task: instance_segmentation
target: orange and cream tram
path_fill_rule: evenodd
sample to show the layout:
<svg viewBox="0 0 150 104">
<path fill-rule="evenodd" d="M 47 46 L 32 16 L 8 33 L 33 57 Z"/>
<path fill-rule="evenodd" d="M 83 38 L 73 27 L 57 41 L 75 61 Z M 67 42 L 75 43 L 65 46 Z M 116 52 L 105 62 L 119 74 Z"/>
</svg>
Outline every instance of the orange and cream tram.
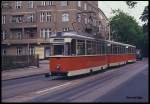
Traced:
<svg viewBox="0 0 150 104">
<path fill-rule="evenodd" d="M 78 34 L 77 32 L 63 32 L 61 33 L 53 34 L 50 39 L 51 47 L 51 52 L 52 56 L 50 57 L 49 66 L 50 71 L 50 75 L 55 76 L 59 75 L 72 76 L 84 74 L 100 70 L 105 69 L 109 67 L 114 66 L 125 64 L 129 62 L 133 62 L 136 60 L 135 53 L 135 46 L 130 45 L 112 41 L 104 40 L 97 39 L 90 37 Z"/>
</svg>

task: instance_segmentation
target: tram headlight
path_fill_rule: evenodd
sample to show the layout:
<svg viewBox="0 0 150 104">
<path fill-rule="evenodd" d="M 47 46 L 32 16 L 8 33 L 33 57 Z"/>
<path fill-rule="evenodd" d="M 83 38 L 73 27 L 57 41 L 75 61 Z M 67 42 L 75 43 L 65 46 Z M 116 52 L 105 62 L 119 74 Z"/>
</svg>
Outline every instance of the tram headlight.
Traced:
<svg viewBox="0 0 150 104">
<path fill-rule="evenodd" d="M 58 70 L 60 70 L 60 65 L 57 65 L 56 68 Z"/>
</svg>

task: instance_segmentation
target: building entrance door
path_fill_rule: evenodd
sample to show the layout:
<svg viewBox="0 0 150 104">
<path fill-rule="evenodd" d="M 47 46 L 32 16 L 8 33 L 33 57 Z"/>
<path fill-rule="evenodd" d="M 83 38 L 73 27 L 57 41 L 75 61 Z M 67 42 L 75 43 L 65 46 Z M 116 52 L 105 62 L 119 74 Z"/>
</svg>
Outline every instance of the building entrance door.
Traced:
<svg viewBox="0 0 150 104">
<path fill-rule="evenodd" d="M 64 45 L 54 45 L 54 55 L 64 55 Z"/>
<path fill-rule="evenodd" d="M 51 54 L 50 53 L 51 49 L 50 51 L 50 47 L 46 47 L 45 50 L 45 58 L 50 57 Z"/>
</svg>

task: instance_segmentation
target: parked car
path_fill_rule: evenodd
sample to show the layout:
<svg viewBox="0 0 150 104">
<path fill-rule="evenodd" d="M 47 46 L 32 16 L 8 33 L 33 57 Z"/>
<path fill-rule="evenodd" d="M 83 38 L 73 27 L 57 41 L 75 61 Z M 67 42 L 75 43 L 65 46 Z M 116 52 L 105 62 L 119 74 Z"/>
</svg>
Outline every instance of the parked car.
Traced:
<svg viewBox="0 0 150 104">
<path fill-rule="evenodd" d="M 142 60 L 143 59 L 142 54 L 140 49 L 137 49 L 136 52 L 136 58 L 137 62 L 138 60 Z"/>
</svg>

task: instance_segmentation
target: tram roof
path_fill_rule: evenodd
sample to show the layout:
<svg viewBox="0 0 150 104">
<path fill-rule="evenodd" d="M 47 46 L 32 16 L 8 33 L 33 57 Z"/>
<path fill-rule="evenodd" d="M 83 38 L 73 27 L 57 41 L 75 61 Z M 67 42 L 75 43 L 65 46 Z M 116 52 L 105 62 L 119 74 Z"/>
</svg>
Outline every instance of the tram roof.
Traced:
<svg viewBox="0 0 150 104">
<path fill-rule="evenodd" d="M 135 47 L 135 46 L 128 44 L 126 44 L 118 42 L 107 40 L 106 39 L 107 42 L 120 45 L 126 46 Z"/>
<path fill-rule="evenodd" d="M 74 32 L 70 31 L 72 32 L 65 32 L 55 33 L 51 35 L 51 38 L 58 38 L 56 37 L 60 38 L 61 36 L 61 38 L 65 37 L 78 38 L 91 39 L 95 39 L 93 38 L 85 35 L 88 35 L 86 33 L 82 33 Z M 82 35 L 81 36 L 81 34 L 82 34 Z"/>
</svg>

